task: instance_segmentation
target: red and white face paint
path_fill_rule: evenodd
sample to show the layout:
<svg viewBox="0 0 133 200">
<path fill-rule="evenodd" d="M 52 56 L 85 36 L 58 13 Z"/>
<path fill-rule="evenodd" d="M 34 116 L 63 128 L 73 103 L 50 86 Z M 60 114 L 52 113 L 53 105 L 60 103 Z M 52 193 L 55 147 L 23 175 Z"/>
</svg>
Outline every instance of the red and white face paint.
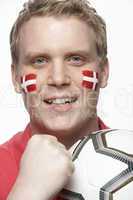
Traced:
<svg viewBox="0 0 133 200">
<path fill-rule="evenodd" d="M 82 70 L 83 77 L 82 86 L 84 87 L 95 91 L 97 87 L 98 83 L 98 72 L 93 71 L 89 70 L 84 70 L 83 72 Z"/>
<path fill-rule="evenodd" d="M 35 92 L 37 88 L 37 75 L 35 74 L 26 74 L 28 75 L 23 75 L 25 76 L 21 77 L 21 86 L 25 93 Z"/>
</svg>

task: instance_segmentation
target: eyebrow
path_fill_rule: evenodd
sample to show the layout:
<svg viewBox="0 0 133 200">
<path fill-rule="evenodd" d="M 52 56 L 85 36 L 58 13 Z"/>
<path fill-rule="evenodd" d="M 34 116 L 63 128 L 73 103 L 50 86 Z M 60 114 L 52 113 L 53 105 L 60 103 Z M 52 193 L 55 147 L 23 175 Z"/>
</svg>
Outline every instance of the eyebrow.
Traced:
<svg viewBox="0 0 133 200">
<path fill-rule="evenodd" d="M 67 53 L 66 54 L 66 55 L 70 55 L 77 54 L 83 55 L 87 57 L 88 57 L 92 54 L 91 53 L 85 50 L 73 50 L 75 51 L 71 51 Z"/>
<path fill-rule="evenodd" d="M 38 57 L 42 57 L 40 56 L 45 57 L 43 56 L 48 57 L 50 57 L 48 53 L 40 52 L 28 52 L 26 55 L 25 53 L 24 60 L 27 61 L 31 60 L 38 56 Z"/>
<path fill-rule="evenodd" d="M 91 51 L 83 50 L 74 50 L 72 51 L 71 51 L 67 53 L 66 52 L 66 56 L 72 56 L 77 54 L 78 55 L 84 56 L 85 57 L 90 60 L 92 60 L 96 58 L 97 54 L 90 50 Z"/>
</svg>

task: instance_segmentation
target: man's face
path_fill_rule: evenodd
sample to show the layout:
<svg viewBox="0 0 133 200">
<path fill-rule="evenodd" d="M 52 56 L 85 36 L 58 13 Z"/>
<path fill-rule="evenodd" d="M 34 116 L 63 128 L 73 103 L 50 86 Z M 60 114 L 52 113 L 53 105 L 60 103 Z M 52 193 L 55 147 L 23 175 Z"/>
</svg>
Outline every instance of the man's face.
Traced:
<svg viewBox="0 0 133 200">
<path fill-rule="evenodd" d="M 83 22 L 73 17 L 69 18 L 38 17 L 37 17 L 33 17 L 23 25 L 20 32 L 19 49 L 19 58 L 17 80 L 20 81 L 19 77 L 28 74 L 35 73 L 37 76 L 37 91 L 30 94 L 23 94 L 25 103 L 26 106 L 30 115 L 31 121 L 35 126 L 40 128 L 41 131 L 46 130 L 49 132 L 55 132 L 62 135 L 73 130 L 79 131 L 79 129 L 88 126 L 89 121 L 96 113 L 96 107 L 99 88 L 101 83 L 107 74 L 102 72 L 99 66 L 99 59 L 97 55 L 94 39 L 94 34 L 91 28 L 90 28 Z M 92 91 L 82 87 L 82 71 L 87 69 L 99 72 L 99 83 L 97 91 Z"/>
</svg>

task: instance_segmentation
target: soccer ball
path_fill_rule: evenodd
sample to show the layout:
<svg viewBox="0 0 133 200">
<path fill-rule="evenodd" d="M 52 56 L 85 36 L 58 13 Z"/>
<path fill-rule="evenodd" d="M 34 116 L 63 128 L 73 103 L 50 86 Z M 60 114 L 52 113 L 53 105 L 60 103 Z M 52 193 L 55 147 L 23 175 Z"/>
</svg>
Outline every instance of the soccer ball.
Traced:
<svg viewBox="0 0 133 200">
<path fill-rule="evenodd" d="M 70 179 L 67 185 L 61 193 L 61 197 L 62 197 L 66 200 L 133 200 L 133 131 L 125 130 L 119 130 L 110 129 L 104 130 L 94 132 L 83 138 L 83 140 L 77 142 L 70 150 L 73 156 L 73 160 L 75 164 L 75 171 L 73 175 Z"/>
</svg>

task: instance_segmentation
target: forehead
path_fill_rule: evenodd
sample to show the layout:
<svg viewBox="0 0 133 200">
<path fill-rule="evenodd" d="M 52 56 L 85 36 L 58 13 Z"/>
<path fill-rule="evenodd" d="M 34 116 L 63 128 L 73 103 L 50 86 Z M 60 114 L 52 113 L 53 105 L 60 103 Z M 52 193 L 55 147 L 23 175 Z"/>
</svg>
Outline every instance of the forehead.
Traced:
<svg viewBox="0 0 133 200">
<path fill-rule="evenodd" d="M 29 51 L 37 50 L 41 50 L 45 49 L 54 51 L 61 50 L 61 51 L 73 49 L 80 50 L 88 50 L 88 51 L 93 49 L 95 45 L 95 38 L 94 33 L 91 27 L 90 27 L 83 21 L 75 17 L 57 17 L 59 18 L 51 17 L 42 16 L 38 17 L 32 17 L 29 21 L 25 22 L 21 28 L 20 32 L 19 43 L 20 48 L 23 49 L 24 52 Z"/>
</svg>

